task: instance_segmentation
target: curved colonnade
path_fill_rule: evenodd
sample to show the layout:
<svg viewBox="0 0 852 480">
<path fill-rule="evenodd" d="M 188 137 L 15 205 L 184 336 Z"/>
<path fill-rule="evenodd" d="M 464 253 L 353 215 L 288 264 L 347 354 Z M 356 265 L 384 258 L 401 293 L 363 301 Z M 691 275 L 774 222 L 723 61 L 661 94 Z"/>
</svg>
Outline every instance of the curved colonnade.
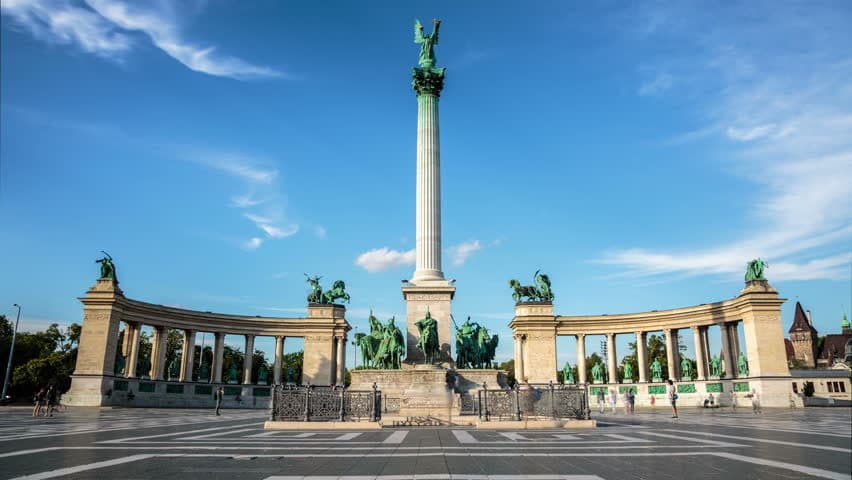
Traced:
<svg viewBox="0 0 852 480">
<path fill-rule="evenodd" d="M 225 335 L 243 335 L 245 340 L 245 353 L 240 384 L 252 385 L 252 357 L 256 336 L 275 337 L 275 349 L 272 384 L 282 384 L 282 360 L 286 338 L 300 337 L 304 339 L 304 352 L 302 384 L 331 385 L 343 382 L 347 335 L 351 328 L 345 318 L 345 307 L 338 305 L 307 305 L 307 317 L 283 318 L 231 315 L 182 309 L 128 299 L 112 279 L 100 279 L 80 300 L 84 305 L 84 315 L 76 368 L 72 378 L 72 385 L 66 400 L 70 405 L 104 405 L 114 403 L 110 398 L 114 387 L 127 388 L 120 380 L 147 377 L 153 382 L 166 381 L 166 345 L 169 329 L 183 330 L 179 377 L 168 381 L 181 383 L 191 382 L 197 332 L 214 332 L 213 361 L 209 383 L 222 384 Z M 153 333 L 150 371 L 137 372 L 140 337 L 143 326 L 153 326 Z M 118 350 L 127 354 L 126 367 L 121 375 L 115 374 L 115 361 Z M 120 321 L 127 325 L 121 350 L 118 346 Z M 173 387 L 164 391 L 178 391 Z"/>
</svg>

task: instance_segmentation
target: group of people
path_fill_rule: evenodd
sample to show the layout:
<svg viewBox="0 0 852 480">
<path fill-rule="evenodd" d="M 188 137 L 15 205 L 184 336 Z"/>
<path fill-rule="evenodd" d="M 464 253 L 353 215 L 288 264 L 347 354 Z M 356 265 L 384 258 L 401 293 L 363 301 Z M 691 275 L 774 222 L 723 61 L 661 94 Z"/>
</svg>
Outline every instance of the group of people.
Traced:
<svg viewBox="0 0 852 480">
<path fill-rule="evenodd" d="M 55 410 L 59 402 L 59 395 L 54 385 L 51 385 L 47 387 L 41 387 L 34 396 L 34 407 L 32 413 L 33 417 L 45 416 L 46 417 L 52 417 Z"/>
<path fill-rule="evenodd" d="M 635 410 L 635 392 L 633 388 L 627 388 L 622 394 L 622 401 L 624 408 L 625 414 L 633 414 Z M 607 406 L 607 397 L 603 388 L 597 390 L 597 400 L 600 413 L 604 413 Z M 615 389 L 609 389 L 609 404 L 612 413 L 616 413 L 617 395 Z"/>
</svg>

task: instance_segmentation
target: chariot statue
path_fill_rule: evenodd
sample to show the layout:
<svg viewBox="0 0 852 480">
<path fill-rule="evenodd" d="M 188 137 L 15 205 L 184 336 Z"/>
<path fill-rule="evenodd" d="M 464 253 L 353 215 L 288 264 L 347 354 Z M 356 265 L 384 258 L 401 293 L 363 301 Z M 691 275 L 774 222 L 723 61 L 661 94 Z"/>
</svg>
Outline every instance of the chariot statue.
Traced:
<svg viewBox="0 0 852 480">
<path fill-rule="evenodd" d="M 536 271 L 534 275 L 534 281 L 535 285 L 521 285 L 519 281 L 515 279 L 509 280 L 509 285 L 513 290 L 513 298 L 516 303 L 523 301 L 532 302 L 552 302 L 554 298 L 549 277 L 545 274 L 540 273 L 540 271 Z"/>
<path fill-rule="evenodd" d="M 764 274 L 764 269 L 769 266 L 763 259 L 757 258 L 748 263 L 745 275 L 745 282 L 758 281 L 766 281 Z"/>
<path fill-rule="evenodd" d="M 306 301 L 310 304 L 334 304 L 338 299 L 349 304 L 350 298 L 349 294 L 345 290 L 345 284 L 342 280 L 338 280 L 333 283 L 331 289 L 324 292 L 319 282 L 322 277 L 318 276 L 312 277 L 305 274 L 307 282 L 311 289 Z"/>
</svg>

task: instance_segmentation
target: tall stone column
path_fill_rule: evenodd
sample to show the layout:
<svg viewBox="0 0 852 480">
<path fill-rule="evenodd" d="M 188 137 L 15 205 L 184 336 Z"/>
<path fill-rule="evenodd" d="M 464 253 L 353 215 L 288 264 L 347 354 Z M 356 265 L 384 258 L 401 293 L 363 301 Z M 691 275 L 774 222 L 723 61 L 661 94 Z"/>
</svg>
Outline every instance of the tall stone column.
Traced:
<svg viewBox="0 0 852 480">
<path fill-rule="evenodd" d="M 165 326 L 155 326 L 152 347 L 152 355 L 151 368 L 149 375 L 152 380 L 163 380 L 164 378 L 163 373 L 165 369 L 165 363 L 167 350 L 168 330 Z"/>
<path fill-rule="evenodd" d="M 520 334 L 512 336 L 515 342 L 515 377 L 517 382 L 522 382 L 525 374 L 524 369 L 524 349 L 523 345 L 524 335 Z"/>
<path fill-rule="evenodd" d="M 275 336 L 275 350 L 273 368 L 273 375 L 274 385 L 280 385 L 282 382 L 282 362 L 285 338 L 281 336 Z"/>
<path fill-rule="evenodd" d="M 731 352 L 732 358 L 735 363 L 739 360 L 740 348 L 738 332 L 738 322 L 733 322 L 728 324 L 729 343 L 731 347 Z M 736 372 L 738 373 L 738 369 Z"/>
<path fill-rule="evenodd" d="M 245 335 L 245 352 L 244 361 L 243 384 L 252 384 L 253 355 L 254 351 L 254 343 L 255 335 Z"/>
<path fill-rule="evenodd" d="M 618 383 L 617 357 L 616 353 L 615 334 L 610 332 L 607 336 L 607 356 L 608 378 L 608 383 Z"/>
<path fill-rule="evenodd" d="M 224 342 L 225 333 L 215 332 L 215 337 L 213 361 L 214 362 L 213 369 L 213 378 L 211 383 L 222 383 L 223 364 Z"/>
<path fill-rule="evenodd" d="M 342 337 L 337 337 L 336 365 L 337 367 L 336 378 L 336 383 L 339 385 L 345 385 L 345 353 L 346 347 L 345 338 L 341 336 Z"/>
<path fill-rule="evenodd" d="M 578 379 L 579 383 L 583 384 L 587 383 L 586 366 L 585 339 L 585 334 L 577 334 L 576 339 L 577 343 L 576 348 L 577 357 L 576 364 L 577 362 Z"/>
<path fill-rule="evenodd" d="M 674 334 L 672 329 L 665 330 L 666 344 L 666 348 L 668 371 L 668 378 L 673 380 L 677 380 L 676 374 L 675 363 L 676 363 L 675 346 Z"/>
<path fill-rule="evenodd" d="M 696 370 L 697 380 L 704 380 L 707 378 L 706 365 L 706 354 L 704 350 L 704 344 L 701 332 L 702 327 L 692 327 L 693 333 L 693 340 L 695 348 L 696 360 Z"/>
<path fill-rule="evenodd" d="M 196 332 L 191 330 L 185 330 L 184 333 L 179 381 L 183 382 L 188 381 L 192 381 L 194 361 L 194 349 Z"/>
<path fill-rule="evenodd" d="M 420 335 L 416 323 L 428 314 L 436 320 L 441 362 L 452 364 L 451 302 L 456 289 L 449 281 L 445 280 L 442 266 L 441 186 L 439 124 L 439 98 L 442 90 L 445 69 L 434 67 L 433 62 L 427 65 L 420 63 L 424 66 L 413 68 L 413 87 L 416 93 L 418 106 L 417 133 L 416 196 L 415 270 L 410 281 L 404 284 L 402 290 L 407 306 L 407 352 L 406 361 L 417 363 L 424 361 L 424 356 L 417 346 Z"/>
<path fill-rule="evenodd" d="M 647 382 L 648 373 L 647 350 L 647 345 L 646 332 L 636 332 L 637 362 L 639 382 L 643 383 Z"/>
<path fill-rule="evenodd" d="M 722 345 L 722 359 L 724 362 L 724 372 L 725 370 L 724 378 L 732 378 L 735 376 L 736 364 L 733 360 L 730 342 L 730 335 L 728 329 L 728 325 L 725 323 L 719 323 Z"/>
<path fill-rule="evenodd" d="M 678 329 L 672 329 L 671 332 L 672 338 L 674 359 L 675 363 L 674 362 L 673 368 L 670 368 L 670 377 L 676 380 L 680 380 L 682 377 L 680 365 L 681 360 L 680 349 L 680 341 Z"/>
<path fill-rule="evenodd" d="M 130 348 L 130 352 L 128 356 L 125 370 L 127 378 L 133 378 L 137 376 L 137 367 L 139 351 L 139 346 L 141 330 L 141 324 L 136 323 L 132 324 Z"/>
<path fill-rule="evenodd" d="M 710 348 L 709 335 L 709 326 L 703 326 L 701 332 L 705 355 L 705 370 L 709 377 L 710 373 L 710 360 L 713 355 Z"/>
</svg>

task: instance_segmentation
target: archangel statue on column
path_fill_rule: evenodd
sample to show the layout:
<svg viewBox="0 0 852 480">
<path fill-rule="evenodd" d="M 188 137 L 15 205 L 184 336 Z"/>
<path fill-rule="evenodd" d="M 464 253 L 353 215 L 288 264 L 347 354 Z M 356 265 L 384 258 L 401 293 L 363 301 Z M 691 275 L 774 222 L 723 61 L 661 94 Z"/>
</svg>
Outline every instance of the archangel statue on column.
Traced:
<svg viewBox="0 0 852 480">
<path fill-rule="evenodd" d="M 418 19 L 415 19 L 414 32 L 415 33 L 414 42 L 421 45 L 419 60 L 419 66 L 422 68 L 433 68 L 436 64 L 436 60 L 434 52 L 434 46 L 438 44 L 438 32 L 441 21 L 433 18 L 433 34 L 424 34 L 424 28 Z"/>
</svg>

